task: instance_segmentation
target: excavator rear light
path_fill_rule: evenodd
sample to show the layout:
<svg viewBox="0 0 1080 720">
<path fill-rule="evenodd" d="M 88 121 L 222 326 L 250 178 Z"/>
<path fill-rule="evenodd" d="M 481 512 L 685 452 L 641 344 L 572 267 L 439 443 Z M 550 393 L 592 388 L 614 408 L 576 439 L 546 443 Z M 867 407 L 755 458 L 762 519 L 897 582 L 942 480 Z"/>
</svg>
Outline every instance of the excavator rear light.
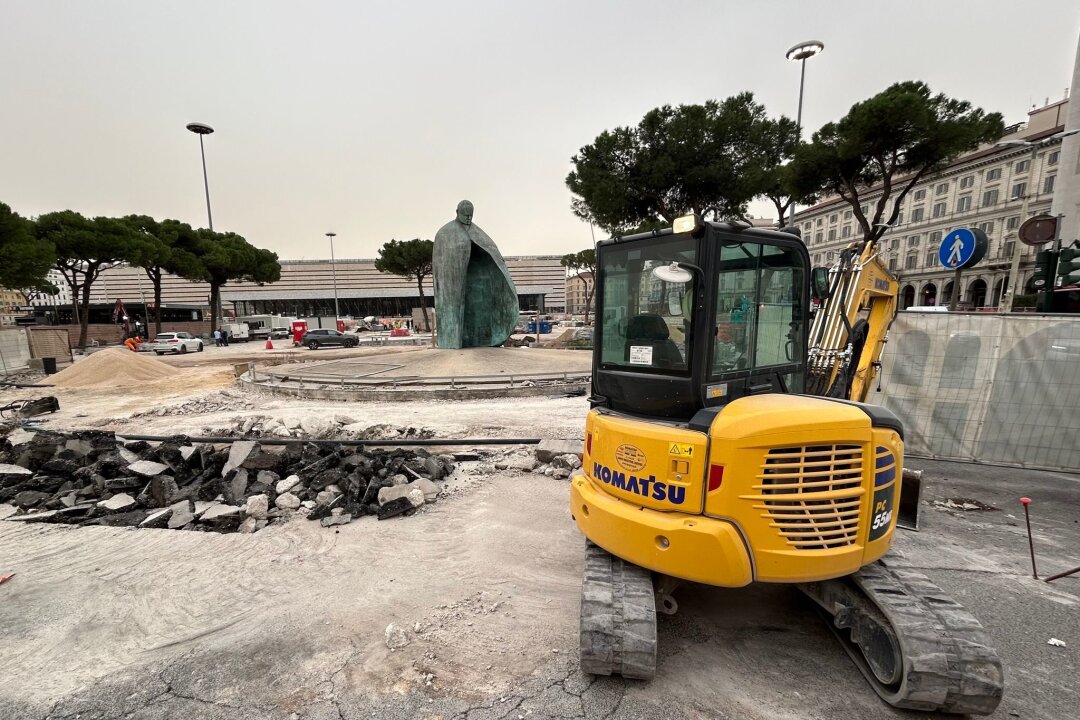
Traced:
<svg viewBox="0 0 1080 720">
<path fill-rule="evenodd" d="M 722 484 L 724 471 L 724 465 L 712 464 L 710 466 L 708 482 L 707 488 L 708 492 L 712 492 L 720 488 Z"/>
</svg>

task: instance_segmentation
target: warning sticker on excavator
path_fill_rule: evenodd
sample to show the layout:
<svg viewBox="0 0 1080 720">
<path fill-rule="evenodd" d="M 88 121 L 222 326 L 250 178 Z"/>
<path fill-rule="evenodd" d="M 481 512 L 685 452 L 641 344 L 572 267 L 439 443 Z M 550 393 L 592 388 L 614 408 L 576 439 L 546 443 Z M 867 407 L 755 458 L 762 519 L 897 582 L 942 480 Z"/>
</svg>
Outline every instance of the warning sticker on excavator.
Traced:
<svg viewBox="0 0 1080 720">
<path fill-rule="evenodd" d="M 691 458 L 693 454 L 693 447 L 691 444 L 681 443 L 672 443 L 669 449 L 669 455 Z"/>
</svg>

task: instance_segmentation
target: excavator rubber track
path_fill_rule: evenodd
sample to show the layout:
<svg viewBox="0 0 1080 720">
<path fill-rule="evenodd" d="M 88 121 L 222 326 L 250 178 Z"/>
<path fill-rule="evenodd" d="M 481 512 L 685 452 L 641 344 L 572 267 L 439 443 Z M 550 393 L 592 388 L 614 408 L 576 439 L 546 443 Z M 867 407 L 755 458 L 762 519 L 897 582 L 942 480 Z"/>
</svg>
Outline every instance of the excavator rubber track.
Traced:
<svg viewBox="0 0 1080 720">
<path fill-rule="evenodd" d="M 1004 684 L 1002 665 L 995 650 L 990 647 L 983 628 L 973 616 L 921 573 L 890 568 L 880 560 L 845 578 L 801 585 L 801 589 L 830 616 L 830 627 L 883 701 L 900 708 L 951 713 L 987 715 L 996 709 L 1002 697 Z"/>
<path fill-rule="evenodd" d="M 589 541 L 586 548 L 580 615 L 580 663 L 582 671 L 596 675 L 617 675 L 634 679 L 652 679 L 656 669 L 657 642 L 656 601 L 651 572 L 614 556 Z"/>
</svg>

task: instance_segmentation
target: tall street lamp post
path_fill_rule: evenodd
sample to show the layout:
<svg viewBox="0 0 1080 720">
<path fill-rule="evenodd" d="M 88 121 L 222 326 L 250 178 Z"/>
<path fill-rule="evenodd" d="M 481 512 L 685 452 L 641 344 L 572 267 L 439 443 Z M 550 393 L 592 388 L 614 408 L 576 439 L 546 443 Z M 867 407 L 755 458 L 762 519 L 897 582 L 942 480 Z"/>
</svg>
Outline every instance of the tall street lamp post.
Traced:
<svg viewBox="0 0 1080 720">
<path fill-rule="evenodd" d="M 335 314 L 335 329 L 337 329 L 338 320 L 340 317 L 338 295 L 336 280 L 336 262 L 334 252 L 334 242 L 335 232 L 327 232 L 326 235 L 330 241 L 330 247 L 332 267 L 332 278 L 334 298 Z"/>
<path fill-rule="evenodd" d="M 1061 140 L 1066 137 L 1080 133 L 1080 129 L 1071 129 L 1057 133 L 1040 141 L 1009 140 L 997 143 L 998 147 L 1030 148 L 1028 173 L 1029 185 L 1025 190 L 1021 212 L 1021 224 L 1028 219 L 1030 197 L 1035 191 L 1036 174 L 1035 169 L 1038 149 Z M 1022 252 L 1021 244 L 1018 240 L 1014 245 L 1006 291 L 1002 293 L 999 303 L 999 312 L 1007 313 L 1012 311 L 1019 277 L 1019 270 Z"/>
<path fill-rule="evenodd" d="M 203 123 L 194 122 L 187 124 L 186 128 L 199 136 L 200 149 L 204 179 L 204 186 L 208 217 L 208 226 L 211 231 L 213 230 L 212 218 L 205 156 L 205 151 L 203 143 L 203 136 L 214 133 L 213 128 Z"/>
<path fill-rule="evenodd" d="M 800 83 L 797 116 L 797 129 L 798 139 L 801 140 L 801 120 L 803 104 L 805 77 L 805 61 L 821 52 L 825 46 L 822 42 L 815 40 L 801 42 L 795 45 L 787 51 L 786 56 L 788 60 L 800 62 Z M 794 225 L 796 203 L 792 202 L 790 209 L 790 223 Z"/>
<path fill-rule="evenodd" d="M 199 135 L 200 149 L 204 179 L 204 186 L 208 218 L 208 227 L 213 232 L 213 227 L 205 155 L 203 136 L 214 132 L 213 128 L 203 123 L 193 122 L 186 125 L 187 130 Z M 211 307 L 212 323 L 211 330 L 220 327 L 223 323 L 223 313 L 221 309 L 220 296 L 215 307 Z"/>
</svg>

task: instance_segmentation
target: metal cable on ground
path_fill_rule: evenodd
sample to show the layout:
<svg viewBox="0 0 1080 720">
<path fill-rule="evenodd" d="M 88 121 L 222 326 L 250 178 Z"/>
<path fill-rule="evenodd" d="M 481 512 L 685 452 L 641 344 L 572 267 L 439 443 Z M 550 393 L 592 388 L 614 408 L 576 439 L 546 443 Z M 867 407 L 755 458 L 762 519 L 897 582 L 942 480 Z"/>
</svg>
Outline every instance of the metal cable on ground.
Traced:
<svg viewBox="0 0 1080 720">
<path fill-rule="evenodd" d="M 441 438 L 433 437 L 380 439 L 318 439 L 303 437 L 286 438 L 281 437 L 194 437 L 187 435 L 128 435 L 124 433 L 115 433 L 126 440 L 145 440 L 156 443 L 183 438 L 192 443 L 240 443 L 244 440 L 252 440 L 261 445 L 292 445 L 296 443 L 311 443 L 327 445 L 369 445 L 385 447 L 414 447 L 434 445 L 540 445 L 541 437 L 459 437 Z"/>
</svg>

